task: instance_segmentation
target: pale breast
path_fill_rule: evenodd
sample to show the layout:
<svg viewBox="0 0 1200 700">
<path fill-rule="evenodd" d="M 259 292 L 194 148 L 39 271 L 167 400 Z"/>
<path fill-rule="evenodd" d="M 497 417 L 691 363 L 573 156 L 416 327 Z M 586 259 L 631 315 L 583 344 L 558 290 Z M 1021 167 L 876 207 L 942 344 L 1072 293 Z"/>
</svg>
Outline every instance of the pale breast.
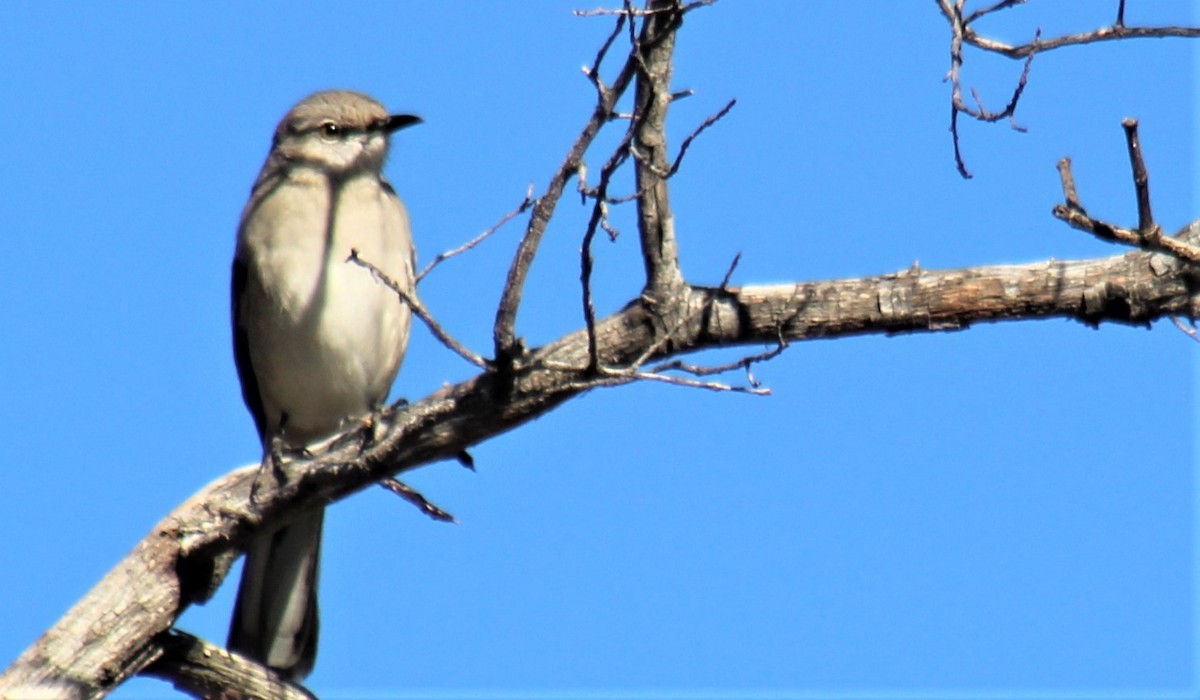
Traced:
<svg viewBox="0 0 1200 700">
<path fill-rule="evenodd" d="M 365 268 L 347 262 L 351 249 L 407 287 L 412 279 L 412 251 L 407 214 L 399 200 L 373 177 L 359 177 L 333 190 L 310 183 L 285 184 L 280 187 L 298 188 L 296 192 L 279 192 L 265 199 L 252 221 L 247 221 L 243 241 L 248 249 L 251 273 L 242 314 L 250 338 L 251 359 L 270 426 L 276 427 L 281 414 L 287 413 L 286 435 L 290 441 L 306 442 L 336 432 L 350 418 L 363 415 L 386 399 L 406 348 L 410 319 L 409 309 Z M 325 215 L 332 200 L 332 215 Z"/>
</svg>

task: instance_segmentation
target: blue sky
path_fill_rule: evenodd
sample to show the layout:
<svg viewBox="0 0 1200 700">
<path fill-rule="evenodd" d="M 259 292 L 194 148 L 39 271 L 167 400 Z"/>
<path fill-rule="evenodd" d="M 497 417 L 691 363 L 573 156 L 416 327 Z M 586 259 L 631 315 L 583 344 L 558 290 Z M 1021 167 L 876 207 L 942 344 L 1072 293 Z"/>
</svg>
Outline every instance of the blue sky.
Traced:
<svg viewBox="0 0 1200 700">
<path fill-rule="evenodd" d="M 378 488 L 335 505 L 327 521 L 322 586 L 322 649 L 310 686 L 322 697 L 658 697 L 949 698 L 1193 697 L 1196 693 L 1195 344 L 1165 322 L 1146 329 L 1053 320 L 978 326 L 965 332 L 799 343 L 755 373 L 774 393 L 767 399 L 652 385 L 597 391 L 473 450 L 478 472 L 439 463 L 408 479 L 462 522 L 435 524 Z M 397 135 L 388 174 L 410 207 L 422 261 L 477 234 L 518 203 L 530 181 L 541 191 L 592 107 L 593 91 L 579 71 L 609 31 L 610 20 L 571 17 L 572 3 L 163 3 L 10 5 L 0 31 L 8 133 L 0 147 L 1 215 L 9 253 L 0 257 L 0 412 L 7 498 L 0 512 L 4 664 L 29 644 L 176 505 L 209 481 L 259 455 L 251 421 L 241 402 L 228 335 L 228 269 L 237 219 L 278 119 L 294 101 L 322 87 L 358 88 L 427 122 Z M 948 131 L 948 29 L 932 3 L 724 2 L 689 16 L 678 43 L 676 87 L 696 90 L 671 111 L 673 144 L 734 96 L 739 106 L 694 144 L 671 189 L 686 276 L 714 284 L 740 251 L 735 284 L 853 277 L 894 271 L 1121 254 L 1050 217 L 1060 193 L 1054 162 L 1071 155 L 1082 201 L 1095 216 L 1136 222 L 1120 119 L 1139 117 L 1158 220 L 1172 232 L 1195 216 L 1195 43 L 1139 40 L 1040 55 L 1018 115 L 1029 133 L 970 123 L 961 130 L 972 181 L 955 174 Z M 446 264 L 421 287 L 427 305 L 460 340 L 486 354 L 496 299 L 520 228 L 511 225 L 476 251 Z M 535 265 L 518 329 L 532 346 L 581 326 L 576 254 L 587 211 L 565 198 Z M 980 27 L 1008 40 L 1090 29 L 1111 20 L 1113 2 L 1032 2 Z M 597 305 L 609 313 L 639 292 L 641 274 L 631 209 L 615 215 L 624 237 L 597 245 Z M 474 371 L 419 330 L 394 391 L 414 399 Z M 992 108 L 1005 103 L 1021 65 L 971 51 L 963 75 Z M 236 574 L 210 603 L 185 613 L 181 628 L 223 642 Z M 1183 2 L 1131 2 L 1129 24 L 1197 22 Z M 168 685 L 140 679 L 115 697 L 169 697 Z"/>
</svg>

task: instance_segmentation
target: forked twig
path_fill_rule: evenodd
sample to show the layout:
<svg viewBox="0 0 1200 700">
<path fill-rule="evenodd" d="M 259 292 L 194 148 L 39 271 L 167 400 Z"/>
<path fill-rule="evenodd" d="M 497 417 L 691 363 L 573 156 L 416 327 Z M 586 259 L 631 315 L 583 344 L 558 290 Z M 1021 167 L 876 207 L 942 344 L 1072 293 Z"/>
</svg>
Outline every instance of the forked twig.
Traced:
<svg viewBox="0 0 1200 700">
<path fill-rule="evenodd" d="M 1200 38 L 1200 28 L 1176 26 L 1150 27 L 1129 27 L 1125 25 L 1125 0 L 1119 0 L 1115 24 L 1086 32 L 1065 35 L 1044 39 L 1039 28 L 1031 42 L 1018 45 L 1012 45 L 980 35 L 974 28 L 975 23 L 990 14 L 1024 4 L 1025 0 L 1003 0 L 963 16 L 965 0 L 936 0 L 939 8 L 951 28 L 951 64 L 946 78 L 952 84 L 950 124 L 956 167 L 962 177 L 971 178 L 962 155 L 959 131 L 959 115 L 964 114 L 980 121 L 994 122 L 1007 117 L 1015 130 L 1025 130 L 1013 121 L 1016 106 L 1026 86 L 1033 56 L 1064 47 L 1123 39 L 1176 37 L 1189 38 Z M 1025 59 L 1025 66 L 1008 105 L 1002 112 L 988 112 L 976 92 L 972 90 L 977 107 L 969 107 L 963 102 L 960 72 L 963 61 L 963 44 L 1014 59 Z"/>
<path fill-rule="evenodd" d="M 1200 247 L 1185 241 L 1176 236 L 1163 235 L 1161 227 L 1154 220 L 1150 203 L 1149 180 L 1138 136 L 1138 122 L 1132 119 L 1125 119 L 1122 123 L 1125 132 L 1137 204 L 1139 221 L 1137 229 L 1122 227 L 1090 216 L 1080 203 L 1071 169 L 1071 159 L 1064 158 L 1059 161 L 1058 168 L 1066 203 L 1057 205 L 1052 210 L 1053 215 L 1072 227 L 1090 233 L 1103 241 L 1135 246 L 1147 250 L 1163 252 L 1192 263 L 1200 263 Z"/>
<path fill-rule="evenodd" d="M 564 160 L 552 177 L 546 191 L 534 204 L 532 215 L 509 268 L 493 326 L 493 339 L 497 365 L 502 371 L 511 368 L 521 348 L 515 332 L 516 318 L 528 273 L 554 211 L 569 179 L 577 174 L 586 152 L 603 126 L 609 121 L 617 102 L 631 83 L 637 71 L 638 60 L 635 51 L 631 51 L 620 71 L 610 87 L 604 88 L 597 75 L 594 81 L 597 87 L 598 97 L 592 114 L 573 144 Z M 598 54 L 596 73 L 602 55 Z M 633 21 L 626 21 L 626 25 L 632 27 Z"/>
<path fill-rule="evenodd" d="M 663 363 L 650 369 L 651 373 L 658 374 L 669 371 L 682 371 L 697 376 L 708 376 L 725 373 L 738 369 L 744 369 L 747 375 L 747 379 L 751 387 L 757 388 L 762 384 L 752 375 L 751 368 L 753 364 L 768 361 L 782 353 L 790 345 L 781 337 L 778 344 L 774 349 L 754 355 L 744 357 L 721 365 L 709 366 L 694 365 L 678 359 Z"/>
</svg>

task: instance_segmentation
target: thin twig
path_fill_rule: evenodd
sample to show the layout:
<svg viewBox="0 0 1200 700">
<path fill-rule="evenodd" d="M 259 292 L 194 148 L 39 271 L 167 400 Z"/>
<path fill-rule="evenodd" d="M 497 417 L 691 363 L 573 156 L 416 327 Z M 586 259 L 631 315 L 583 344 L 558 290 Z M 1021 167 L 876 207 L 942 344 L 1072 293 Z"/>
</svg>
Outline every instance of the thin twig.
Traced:
<svg viewBox="0 0 1200 700">
<path fill-rule="evenodd" d="M 1057 166 L 1062 186 L 1066 206 L 1070 208 L 1086 214 L 1079 200 L 1071 168 L 1071 160 L 1067 156 L 1059 160 Z"/>
<path fill-rule="evenodd" d="M 1015 46 L 971 33 L 966 38 L 967 43 L 982 50 L 997 53 L 1013 59 L 1025 58 L 1033 53 L 1043 53 L 1065 47 L 1111 41 L 1147 38 L 1200 38 L 1200 28 L 1179 26 L 1147 27 L 1110 26 L 1100 28 L 1092 31 L 1066 35 Z"/>
<path fill-rule="evenodd" d="M 990 112 L 984 106 L 978 91 L 972 88 L 971 92 L 976 104 L 975 108 L 968 106 L 963 99 L 960 78 L 960 69 L 963 62 L 962 55 L 962 43 L 964 35 L 969 31 L 965 26 L 955 25 L 955 33 L 952 43 L 952 66 L 947 78 L 952 84 L 952 93 L 951 98 L 952 108 L 950 129 L 952 137 L 956 167 L 963 179 L 969 179 L 973 176 L 967 169 L 962 155 L 958 125 L 958 113 L 965 114 L 979 121 L 991 123 L 1007 118 L 1012 129 L 1025 133 L 1026 129 L 1015 121 L 1015 111 L 1027 85 L 1034 54 L 1030 53 L 1025 62 L 1012 96 L 1004 109 L 998 112 Z M 1035 31 L 1034 45 L 1041 33 L 1040 28 Z"/>
<path fill-rule="evenodd" d="M 964 16 L 965 0 L 936 0 L 939 9 L 949 24 L 951 31 L 951 64 L 945 79 L 952 84 L 950 127 L 956 168 L 963 178 L 970 178 L 971 174 L 966 167 L 960 142 L 959 113 L 965 114 L 979 121 L 992 122 L 1007 118 L 1014 129 L 1020 131 L 1026 129 L 1015 122 L 1015 110 L 1027 84 L 1032 59 L 1035 54 L 1069 46 L 1124 39 L 1177 37 L 1190 38 L 1200 37 L 1200 28 L 1176 26 L 1156 27 L 1128 27 L 1124 25 L 1125 1 L 1120 0 L 1114 25 L 1091 31 L 1043 39 L 1039 28 L 1032 41 L 1019 45 L 1012 45 L 983 36 L 976 32 L 973 25 L 988 15 L 1023 4 L 1026 0 L 1001 0 Z M 983 105 L 978 93 L 972 90 L 977 107 L 973 108 L 966 105 L 962 99 L 961 74 L 964 44 L 1015 59 L 1025 59 L 1025 66 L 1008 105 L 1002 112 L 989 112 Z"/>
<path fill-rule="evenodd" d="M 528 210 L 533 204 L 533 184 L 531 183 L 528 187 L 523 201 L 513 210 L 504 216 L 491 227 L 466 243 L 452 250 L 441 253 L 434 258 L 414 279 L 414 284 L 418 284 L 438 265 L 448 259 L 470 250 L 504 226 L 507 222 Z"/>
<path fill-rule="evenodd" d="M 573 10 L 574 15 L 580 17 L 588 17 L 617 15 L 623 17 L 627 16 L 636 17 L 645 17 L 674 10 L 674 8 L 660 8 L 632 9 L 626 1 L 626 6 L 620 9 L 600 8 L 589 10 Z M 680 12 L 685 13 L 702 6 L 714 4 L 717 0 L 697 0 L 681 7 Z"/>
<path fill-rule="evenodd" d="M 493 365 L 450 336 L 432 316 L 419 300 L 414 295 L 403 289 L 389 276 L 369 261 L 360 258 L 356 249 L 352 249 L 350 254 L 346 261 L 367 269 L 378 280 L 387 286 L 412 310 L 413 314 L 422 320 L 437 339 L 450 349 L 458 354 L 469 362 L 485 370 L 491 369 Z"/>
<path fill-rule="evenodd" d="M 738 369 L 744 369 L 748 371 L 751 365 L 773 359 L 789 347 L 788 343 L 781 338 L 778 345 L 770 350 L 754 355 L 743 357 L 737 360 L 720 365 L 708 366 L 694 365 L 679 359 L 674 360 L 652 367 L 649 371 L 653 373 L 661 373 L 669 371 L 681 371 L 698 376 L 707 376 L 726 373 Z M 756 387 L 760 384 L 751 376 L 751 384 Z"/>
<path fill-rule="evenodd" d="M 597 91 L 597 98 L 602 101 L 607 89 L 604 84 L 600 72 L 600 68 L 602 63 L 613 43 L 621 31 L 626 21 L 626 14 L 620 13 L 612 31 L 597 53 L 591 67 L 583 67 L 583 71 Z M 576 11 L 577 17 L 580 11 Z"/>
<path fill-rule="evenodd" d="M 1025 58 L 1034 53 L 1043 53 L 1064 47 L 1105 41 L 1144 38 L 1200 38 L 1200 28 L 1179 26 L 1145 27 L 1127 27 L 1124 23 L 1125 1 L 1120 0 L 1116 20 L 1112 26 L 1101 27 L 1091 31 L 1064 35 L 1047 39 L 1035 38 L 1034 42 L 1018 45 L 1012 45 L 982 36 L 969 26 L 989 14 L 1023 4 L 1026 0 L 1003 0 L 993 5 L 973 12 L 964 18 L 962 14 L 962 3 L 956 3 L 949 0 L 936 0 L 940 10 L 950 24 L 953 33 L 960 35 L 965 42 L 982 50 L 998 53 L 1013 59 Z"/>
<path fill-rule="evenodd" d="M 719 288 L 722 291 L 728 291 L 731 278 L 739 263 L 742 253 L 739 251 L 734 257 L 723 278 Z"/>
<path fill-rule="evenodd" d="M 633 379 L 655 381 L 687 387 L 704 389 L 721 392 L 743 393 L 760 396 L 770 395 L 772 391 L 768 388 L 754 387 L 745 387 L 709 381 L 702 381 L 678 376 L 661 374 L 653 372 L 631 371 L 615 371 L 616 376 L 627 375 Z"/>
<path fill-rule="evenodd" d="M 1128 119 L 1122 122 L 1128 142 L 1139 213 L 1139 228 L 1134 230 L 1097 219 L 1087 214 L 1078 197 L 1069 159 L 1064 158 L 1059 161 L 1058 168 L 1063 187 L 1065 203 L 1056 205 L 1052 211 L 1053 215 L 1075 229 L 1087 232 L 1104 241 L 1132 246 L 1152 251 L 1167 253 L 1181 260 L 1193 263 L 1200 263 L 1200 247 L 1183 240 L 1178 236 L 1163 236 L 1161 227 L 1154 221 L 1151 213 L 1148 180 L 1136 131 L 1136 121 Z"/>
<path fill-rule="evenodd" d="M 1027 0 L 1002 0 L 988 7 L 977 10 L 972 13 L 963 20 L 963 25 L 968 25 L 980 18 L 986 15 L 1016 6 L 1017 5 L 1024 4 Z"/>
<path fill-rule="evenodd" d="M 511 368 L 521 349 L 515 331 L 516 316 L 522 297 L 527 276 L 544 234 L 568 180 L 576 174 L 586 152 L 602 127 L 609 121 L 614 107 L 629 85 L 637 70 L 637 51 L 632 51 L 610 88 L 597 91 L 599 96 L 591 116 L 572 145 L 566 157 L 551 179 L 544 195 L 538 199 L 533 208 L 533 213 L 511 263 L 498 306 L 493 329 L 493 338 L 497 366 L 503 371 Z"/>
<path fill-rule="evenodd" d="M 415 506 L 434 520 L 458 524 L 456 518 L 452 515 L 431 502 L 419 492 L 394 477 L 388 477 L 379 481 L 383 487 Z"/>
<path fill-rule="evenodd" d="M 666 176 L 668 178 L 672 176 L 677 172 L 686 153 L 692 142 L 696 138 L 704 131 L 726 115 L 736 104 L 737 99 L 733 98 L 722 109 L 715 114 L 708 117 L 687 137 L 683 141 L 679 152 Z"/>
<path fill-rule="evenodd" d="M 1152 235 L 1152 231 L 1157 227 L 1153 218 L 1148 181 L 1148 175 L 1139 141 L 1137 119 L 1127 118 L 1121 122 L 1126 135 L 1127 145 L 1135 189 L 1139 221 L 1139 230 L 1142 235 Z"/>
<path fill-rule="evenodd" d="M 623 138 L 601 170 L 600 180 L 595 189 L 584 192 L 583 196 L 594 196 L 595 200 L 590 218 L 581 243 L 581 289 L 589 352 L 589 367 L 593 372 L 599 365 L 598 352 L 595 329 L 595 314 L 591 281 L 594 259 L 592 253 L 592 244 L 598 228 L 602 228 L 608 233 L 611 240 L 615 240 L 618 232 L 607 222 L 607 191 L 613 176 L 622 164 L 627 161 L 633 133 L 633 124 L 631 123 Z"/>
<path fill-rule="evenodd" d="M 582 241 L 581 250 L 581 288 L 584 314 L 588 343 L 589 371 L 593 371 L 599 366 L 598 351 L 595 324 L 595 311 L 592 297 L 591 278 L 594 260 L 591 251 L 591 245 L 595 235 L 598 218 L 604 215 L 602 208 L 605 202 L 601 199 L 596 202 L 589 224 Z"/>
</svg>

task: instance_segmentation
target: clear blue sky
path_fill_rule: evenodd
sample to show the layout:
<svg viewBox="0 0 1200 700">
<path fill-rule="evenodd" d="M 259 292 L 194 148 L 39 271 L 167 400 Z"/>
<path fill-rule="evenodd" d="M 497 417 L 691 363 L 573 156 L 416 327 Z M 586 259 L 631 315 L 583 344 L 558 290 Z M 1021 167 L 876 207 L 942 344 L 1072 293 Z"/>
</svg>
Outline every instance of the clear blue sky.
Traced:
<svg viewBox="0 0 1200 700">
<path fill-rule="evenodd" d="M 659 697 L 956 698 L 1194 697 L 1197 615 L 1194 343 L 1165 322 L 1146 329 L 1053 320 L 978 326 L 966 332 L 802 343 L 755 372 L 774 392 L 764 399 L 651 385 L 594 392 L 474 450 L 478 473 L 439 463 L 409 479 L 462 523 L 436 524 L 378 488 L 334 506 L 327 521 L 322 588 L 322 649 L 310 686 L 323 697 Z M 6 7 L 0 42 L 5 81 L 0 210 L 8 253 L 0 257 L 0 410 L 6 499 L 0 513 L 1 660 L 6 665 L 122 557 L 166 512 L 211 480 L 259 455 L 252 423 L 241 402 L 228 339 L 228 272 L 236 222 L 277 120 L 294 101 L 322 87 L 358 88 L 427 122 L 397 136 L 388 174 L 410 206 L 423 261 L 485 229 L 519 201 L 529 181 L 542 189 L 590 110 L 594 93 L 581 74 L 611 22 L 570 16 L 577 3 L 133 3 L 118 5 L 21 3 Z M 1096 215 L 1131 224 L 1136 219 L 1120 119 L 1139 117 L 1158 218 L 1172 231 L 1200 213 L 1194 184 L 1196 45 L 1180 40 L 1127 42 L 1039 56 L 1018 117 L 1030 132 L 968 123 L 962 141 L 975 180 L 956 176 L 948 133 L 948 30 L 932 2 L 723 2 L 690 16 L 679 40 L 676 86 L 697 91 L 671 112 L 673 144 L 733 96 L 739 106 L 693 146 L 671 192 L 688 278 L 714 284 L 741 251 L 735 284 L 852 277 L 893 271 L 1120 254 L 1049 216 L 1060 195 L 1055 160 L 1071 155 L 1083 203 Z M 509 227 L 476 252 L 447 264 L 421 288 L 427 304 L 461 340 L 486 354 L 495 300 L 520 228 Z M 565 198 L 535 267 L 518 331 L 539 345 L 581 325 L 576 256 L 586 210 Z M 1088 29 L 1110 21 L 1116 2 L 1033 2 L 983 26 L 1010 40 Z M 598 245 L 599 306 L 609 313 L 639 291 L 640 271 L 630 210 L 616 217 L 625 237 Z M 414 399 L 473 369 L 418 331 L 395 392 Z M 996 109 L 1005 103 L 1021 65 L 971 51 L 963 76 Z M 181 618 L 183 629 L 223 643 L 236 574 L 212 601 Z M 1134 2 L 1128 23 L 1189 23 L 1189 2 Z M 131 682 L 117 698 L 170 697 L 166 684 Z"/>
</svg>

